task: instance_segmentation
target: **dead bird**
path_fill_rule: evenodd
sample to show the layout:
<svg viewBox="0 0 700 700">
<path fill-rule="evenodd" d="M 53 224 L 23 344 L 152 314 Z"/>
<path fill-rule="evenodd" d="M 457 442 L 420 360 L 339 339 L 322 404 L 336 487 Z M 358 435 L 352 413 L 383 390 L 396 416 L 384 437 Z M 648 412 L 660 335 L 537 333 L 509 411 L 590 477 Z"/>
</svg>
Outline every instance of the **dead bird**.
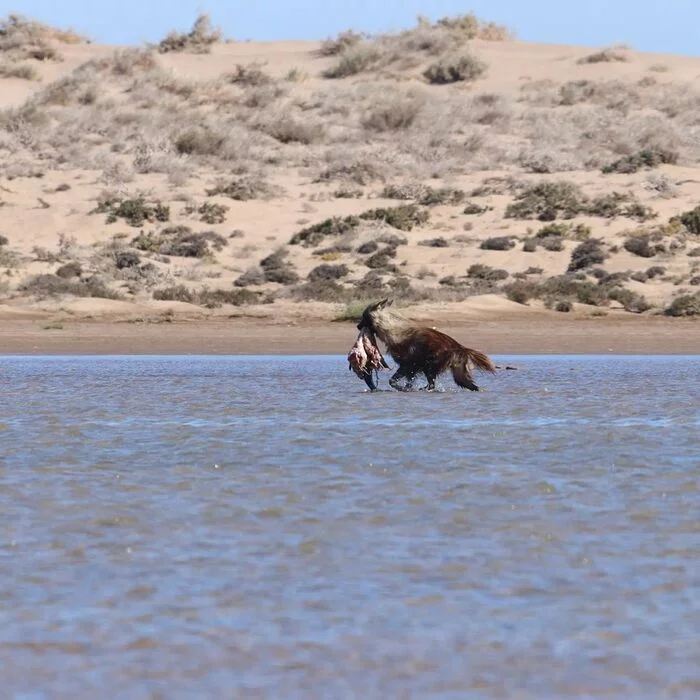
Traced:
<svg viewBox="0 0 700 700">
<path fill-rule="evenodd" d="M 355 372 L 358 377 L 364 380 L 370 390 L 374 391 L 377 387 L 375 375 L 382 369 L 388 369 L 389 367 L 380 351 L 373 333 L 367 329 L 361 329 L 356 341 L 352 347 L 347 357 L 349 364 L 349 369 Z"/>
</svg>

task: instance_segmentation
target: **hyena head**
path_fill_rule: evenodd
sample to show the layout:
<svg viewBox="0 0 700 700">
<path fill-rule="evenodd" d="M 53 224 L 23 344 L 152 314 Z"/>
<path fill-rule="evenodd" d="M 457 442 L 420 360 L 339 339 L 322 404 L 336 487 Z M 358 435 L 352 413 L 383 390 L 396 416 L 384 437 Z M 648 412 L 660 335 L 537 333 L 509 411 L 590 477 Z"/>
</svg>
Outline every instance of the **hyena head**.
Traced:
<svg viewBox="0 0 700 700">
<path fill-rule="evenodd" d="M 377 324 L 379 312 L 384 308 L 392 303 L 389 299 L 384 299 L 380 301 L 369 305 L 365 309 L 357 326 L 358 330 L 366 330 L 374 334 L 377 332 Z"/>
</svg>

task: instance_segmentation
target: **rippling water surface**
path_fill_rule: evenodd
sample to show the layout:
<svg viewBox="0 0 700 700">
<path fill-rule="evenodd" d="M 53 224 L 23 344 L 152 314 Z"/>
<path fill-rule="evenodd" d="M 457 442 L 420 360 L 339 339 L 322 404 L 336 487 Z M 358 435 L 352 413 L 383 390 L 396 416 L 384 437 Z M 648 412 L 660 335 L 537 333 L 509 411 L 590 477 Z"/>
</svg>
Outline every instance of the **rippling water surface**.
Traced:
<svg viewBox="0 0 700 700">
<path fill-rule="evenodd" d="M 440 393 L 367 393 L 341 357 L 0 357 L 0 682 L 3 697 L 236 698 L 595 698 L 700 697 L 700 357 L 507 357 L 522 369 L 482 379 L 483 393 L 460 392 L 445 378 Z"/>
</svg>

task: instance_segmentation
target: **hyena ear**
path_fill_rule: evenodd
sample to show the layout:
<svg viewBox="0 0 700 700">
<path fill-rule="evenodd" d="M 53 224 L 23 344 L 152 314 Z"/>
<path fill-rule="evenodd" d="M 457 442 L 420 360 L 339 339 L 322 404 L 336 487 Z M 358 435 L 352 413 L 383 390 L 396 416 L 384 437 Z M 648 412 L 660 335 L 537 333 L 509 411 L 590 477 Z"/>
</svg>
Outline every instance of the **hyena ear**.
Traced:
<svg viewBox="0 0 700 700">
<path fill-rule="evenodd" d="M 378 304 L 374 307 L 378 310 L 383 308 L 386 306 L 391 304 L 391 303 L 388 298 L 386 298 L 376 303 Z"/>
</svg>

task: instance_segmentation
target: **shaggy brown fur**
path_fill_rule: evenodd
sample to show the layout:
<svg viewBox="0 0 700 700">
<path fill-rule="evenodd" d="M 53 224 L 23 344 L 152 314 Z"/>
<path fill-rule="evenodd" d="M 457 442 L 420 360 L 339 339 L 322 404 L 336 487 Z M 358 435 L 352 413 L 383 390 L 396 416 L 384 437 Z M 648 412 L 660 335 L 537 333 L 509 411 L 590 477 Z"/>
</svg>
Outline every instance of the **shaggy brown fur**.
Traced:
<svg viewBox="0 0 700 700">
<path fill-rule="evenodd" d="M 411 389 L 414 378 L 421 373 L 426 377 L 428 390 L 434 389 L 436 377 L 450 368 L 455 383 L 462 387 L 475 391 L 480 391 L 472 376 L 472 368 L 493 373 L 497 368 L 485 354 L 463 346 L 450 336 L 434 329 L 415 325 L 389 308 L 391 302 L 387 299 L 368 306 L 365 310 L 358 326 L 360 330 L 366 329 L 372 333 L 387 346 L 387 351 L 400 366 L 389 381 L 392 388 L 405 391 Z M 405 387 L 398 384 L 403 378 L 406 382 Z"/>
</svg>

